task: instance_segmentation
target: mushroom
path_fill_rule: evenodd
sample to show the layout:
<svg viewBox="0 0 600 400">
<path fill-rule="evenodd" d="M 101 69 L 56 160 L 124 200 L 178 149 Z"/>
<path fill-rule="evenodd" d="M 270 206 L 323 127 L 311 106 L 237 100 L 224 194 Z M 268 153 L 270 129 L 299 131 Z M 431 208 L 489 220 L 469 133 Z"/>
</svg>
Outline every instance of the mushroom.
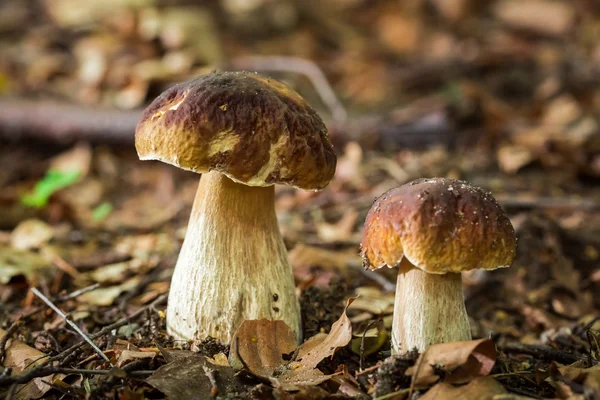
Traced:
<svg viewBox="0 0 600 400">
<path fill-rule="evenodd" d="M 442 178 L 416 180 L 388 191 L 376 200 L 367 215 L 361 247 L 361 255 L 367 268 L 377 269 L 383 266 L 399 266 L 392 329 L 392 350 L 396 353 L 404 353 L 415 348 L 420 351 L 435 343 L 471 340 L 469 321 L 464 302 L 461 273 L 476 269 L 491 270 L 510 266 L 516 254 L 516 239 L 514 230 L 509 219 L 490 193 L 463 181 Z"/>
<path fill-rule="evenodd" d="M 323 121 L 301 96 L 280 82 L 253 73 L 237 72 L 214 72 L 169 88 L 146 108 L 137 126 L 135 136 L 136 149 L 141 160 L 158 160 L 202 175 L 192 209 L 187 231 L 172 278 L 167 310 L 167 329 L 177 339 L 202 339 L 210 335 L 222 343 L 229 343 L 236 329 L 244 320 L 265 318 L 284 321 L 301 340 L 301 318 L 294 280 L 274 208 L 274 184 L 284 184 L 308 190 L 319 190 L 326 186 L 335 173 L 336 157 Z"/>
</svg>

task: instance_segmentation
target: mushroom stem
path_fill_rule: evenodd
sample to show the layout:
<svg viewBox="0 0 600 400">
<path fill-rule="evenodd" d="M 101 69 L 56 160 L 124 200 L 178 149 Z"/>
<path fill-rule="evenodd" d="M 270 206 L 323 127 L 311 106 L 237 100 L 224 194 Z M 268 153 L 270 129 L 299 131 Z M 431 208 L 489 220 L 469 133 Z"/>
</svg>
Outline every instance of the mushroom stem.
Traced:
<svg viewBox="0 0 600 400">
<path fill-rule="evenodd" d="M 405 353 L 415 348 L 422 353 L 430 344 L 471 340 L 470 324 L 466 310 L 462 288 L 461 273 L 431 274 L 414 267 L 405 257 L 400 265 L 397 281 L 392 331 L 392 352 L 397 353 Z"/>
<path fill-rule="evenodd" d="M 232 336 L 243 320 L 265 318 L 284 321 L 301 340 L 301 324 L 298 300 L 296 296 L 294 280 L 283 240 L 280 233 L 274 206 L 274 187 L 251 187 L 236 183 L 218 172 L 210 172 L 202 175 L 190 218 L 187 233 L 173 274 L 167 312 L 167 327 L 170 334 L 179 339 L 202 339 L 210 335 L 222 343 L 230 343 Z"/>
</svg>

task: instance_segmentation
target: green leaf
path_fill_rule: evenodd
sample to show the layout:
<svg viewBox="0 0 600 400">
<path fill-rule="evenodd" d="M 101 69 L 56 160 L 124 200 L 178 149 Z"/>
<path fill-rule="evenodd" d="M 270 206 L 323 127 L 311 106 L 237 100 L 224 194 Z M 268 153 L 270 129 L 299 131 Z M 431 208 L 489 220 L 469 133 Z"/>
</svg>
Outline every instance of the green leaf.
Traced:
<svg viewBox="0 0 600 400">
<path fill-rule="evenodd" d="M 113 205 L 109 202 L 104 202 L 95 208 L 92 213 L 92 219 L 97 222 L 104 220 L 110 213 L 113 209 Z"/>
<path fill-rule="evenodd" d="M 37 208 L 41 208 L 47 205 L 49 198 L 57 191 L 73 184 L 78 180 L 81 175 L 81 172 L 77 170 L 66 171 L 66 172 L 51 169 L 46 172 L 45 177 L 36 184 L 33 191 L 21 197 L 21 201 L 24 205 Z"/>
</svg>

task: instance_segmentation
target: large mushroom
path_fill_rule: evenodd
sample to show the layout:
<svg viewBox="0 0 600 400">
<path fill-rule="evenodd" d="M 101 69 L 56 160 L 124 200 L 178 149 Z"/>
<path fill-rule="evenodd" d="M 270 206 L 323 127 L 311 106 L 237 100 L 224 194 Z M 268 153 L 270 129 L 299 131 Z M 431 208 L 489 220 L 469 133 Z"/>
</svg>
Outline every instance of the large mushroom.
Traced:
<svg viewBox="0 0 600 400">
<path fill-rule="evenodd" d="M 510 266 L 516 253 L 516 237 L 511 222 L 492 195 L 487 191 L 463 181 L 443 178 L 419 179 L 388 191 L 375 201 L 366 218 L 364 235 L 361 245 L 361 254 L 366 266 L 375 269 L 385 266 L 392 267 L 399 266 L 392 330 L 392 350 L 398 354 L 415 349 L 422 351 L 431 344 L 467 340 L 471 339 L 470 325 L 464 302 L 461 273 L 475 269 L 491 270 Z"/>
<path fill-rule="evenodd" d="M 170 334 L 179 339 L 200 339 L 211 336 L 223 343 L 229 343 L 234 332 L 243 320 L 265 318 L 284 321 L 301 340 L 300 312 L 291 268 L 274 209 L 274 184 L 286 184 L 301 189 L 318 190 L 326 186 L 335 173 L 336 157 L 323 121 L 301 96 L 280 82 L 252 73 L 218 71 L 167 89 L 146 108 L 136 128 L 135 145 L 141 160 L 158 160 L 202 175 L 193 206 L 186 235 L 172 278 L 167 311 L 167 327 Z"/>
</svg>

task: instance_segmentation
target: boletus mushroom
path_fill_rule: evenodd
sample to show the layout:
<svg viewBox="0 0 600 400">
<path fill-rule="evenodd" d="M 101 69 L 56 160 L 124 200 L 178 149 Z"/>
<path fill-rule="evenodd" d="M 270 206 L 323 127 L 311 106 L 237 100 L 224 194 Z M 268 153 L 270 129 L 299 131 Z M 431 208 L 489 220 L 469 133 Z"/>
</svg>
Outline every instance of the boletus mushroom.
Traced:
<svg viewBox="0 0 600 400">
<path fill-rule="evenodd" d="M 490 193 L 463 181 L 441 178 L 416 180 L 388 191 L 376 200 L 367 215 L 361 247 L 361 252 L 366 268 L 377 269 L 383 266 L 399 267 L 392 330 L 392 350 L 396 353 L 404 353 L 415 348 L 420 351 L 435 343 L 471 340 L 470 325 L 464 302 L 461 273 L 476 269 L 491 270 L 510 266 L 516 254 L 516 236 L 510 220 Z"/>
<path fill-rule="evenodd" d="M 223 343 L 229 343 L 234 332 L 243 320 L 265 318 L 284 321 L 301 340 L 300 312 L 291 268 L 274 209 L 274 184 L 284 184 L 303 189 L 318 190 L 326 186 L 335 173 L 336 157 L 323 121 L 301 96 L 280 82 L 253 73 L 235 72 L 215 72 L 169 88 L 146 108 L 137 126 L 135 136 L 136 149 L 141 160 L 158 160 L 202 175 L 191 213 L 188 228 L 172 279 L 167 310 L 167 327 L 170 334 L 179 339 L 200 339 L 211 336 Z"/>
</svg>

